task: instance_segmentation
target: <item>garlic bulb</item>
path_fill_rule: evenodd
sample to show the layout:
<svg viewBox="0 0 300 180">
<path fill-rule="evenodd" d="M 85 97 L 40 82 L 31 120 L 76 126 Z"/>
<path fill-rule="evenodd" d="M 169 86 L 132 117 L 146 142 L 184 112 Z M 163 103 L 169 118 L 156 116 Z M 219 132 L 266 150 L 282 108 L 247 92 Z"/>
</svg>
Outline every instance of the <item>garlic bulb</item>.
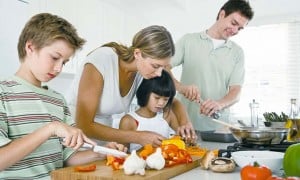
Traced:
<svg viewBox="0 0 300 180">
<path fill-rule="evenodd" d="M 123 165 L 123 168 L 126 175 L 130 175 L 135 174 L 145 175 L 145 168 L 146 164 L 145 160 L 141 158 L 136 154 L 136 150 L 133 150 L 131 153 L 131 155 L 127 157 Z"/>
<path fill-rule="evenodd" d="M 147 157 L 146 162 L 147 166 L 151 168 L 151 169 L 162 170 L 160 169 L 164 168 L 165 164 L 165 160 L 162 154 L 161 148 L 157 148 L 155 153 L 154 153 Z"/>
</svg>

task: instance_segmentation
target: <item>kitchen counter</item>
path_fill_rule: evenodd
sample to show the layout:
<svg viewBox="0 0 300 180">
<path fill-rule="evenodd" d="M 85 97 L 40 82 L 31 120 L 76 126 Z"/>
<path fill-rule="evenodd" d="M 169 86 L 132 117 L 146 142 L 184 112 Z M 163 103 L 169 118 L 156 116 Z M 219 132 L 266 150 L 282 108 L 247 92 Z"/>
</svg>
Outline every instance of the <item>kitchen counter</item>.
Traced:
<svg viewBox="0 0 300 180">
<path fill-rule="evenodd" d="M 186 179 L 190 180 L 199 179 L 204 180 L 208 180 L 229 179 L 240 179 L 240 168 L 238 167 L 236 167 L 235 171 L 230 173 L 217 173 L 210 170 L 204 170 L 199 167 L 198 167 L 179 175 L 172 178 L 170 179 L 173 180 L 186 180 Z M 234 143 L 223 143 L 215 142 L 201 141 L 200 139 L 199 144 L 200 146 L 205 148 L 212 149 L 226 149 L 226 147 L 233 144 Z"/>
</svg>

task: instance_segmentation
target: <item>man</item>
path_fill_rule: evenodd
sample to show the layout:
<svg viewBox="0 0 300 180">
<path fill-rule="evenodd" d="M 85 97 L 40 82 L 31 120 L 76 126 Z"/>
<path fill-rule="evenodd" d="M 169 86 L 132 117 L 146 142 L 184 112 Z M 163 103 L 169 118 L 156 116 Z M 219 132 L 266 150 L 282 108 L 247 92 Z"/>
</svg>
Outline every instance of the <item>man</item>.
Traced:
<svg viewBox="0 0 300 180">
<path fill-rule="evenodd" d="M 199 33 L 193 33 L 184 35 L 176 44 L 176 52 L 171 62 L 172 67 L 182 65 L 182 73 L 180 82 L 176 82 L 177 90 L 186 98 L 179 97 L 187 109 L 194 126 L 196 130 L 204 131 L 205 130 L 216 130 L 218 127 L 216 123 L 211 121 L 209 116 L 218 111 L 222 114 L 220 119 L 228 121 L 229 111 L 229 107 L 238 101 L 244 79 L 245 70 L 244 67 L 244 57 L 243 50 L 235 43 L 229 40 L 230 37 L 235 35 L 247 25 L 252 18 L 254 14 L 250 6 L 249 2 L 242 0 L 229 0 L 223 5 L 219 11 L 216 22 L 208 29 Z M 195 85 L 184 86 L 188 84 L 193 84 Z M 200 114 L 199 112 L 200 105 Z"/>
</svg>

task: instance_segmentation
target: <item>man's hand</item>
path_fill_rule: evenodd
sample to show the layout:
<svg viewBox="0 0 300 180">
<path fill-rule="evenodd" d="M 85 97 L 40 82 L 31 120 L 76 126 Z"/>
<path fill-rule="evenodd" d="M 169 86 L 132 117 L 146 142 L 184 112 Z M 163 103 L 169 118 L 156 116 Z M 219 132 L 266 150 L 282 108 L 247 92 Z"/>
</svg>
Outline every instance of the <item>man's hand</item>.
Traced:
<svg viewBox="0 0 300 180">
<path fill-rule="evenodd" d="M 212 100 L 208 99 L 209 100 L 206 100 L 202 102 L 201 101 L 200 109 L 200 113 L 210 117 L 214 113 L 218 111 L 222 110 L 222 105 L 217 101 Z"/>
<path fill-rule="evenodd" d="M 191 101 L 194 101 L 199 102 L 200 100 L 200 92 L 197 86 L 195 85 L 183 85 L 181 84 L 178 88 L 179 93 L 180 93 L 185 97 Z"/>
</svg>

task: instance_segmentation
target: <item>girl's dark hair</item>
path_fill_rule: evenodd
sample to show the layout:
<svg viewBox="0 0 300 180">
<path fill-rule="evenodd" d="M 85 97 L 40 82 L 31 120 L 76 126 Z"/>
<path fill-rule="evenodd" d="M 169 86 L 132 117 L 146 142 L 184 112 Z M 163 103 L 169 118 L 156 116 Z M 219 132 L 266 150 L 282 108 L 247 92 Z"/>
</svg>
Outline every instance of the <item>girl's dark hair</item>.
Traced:
<svg viewBox="0 0 300 180">
<path fill-rule="evenodd" d="M 166 70 L 163 70 L 161 75 L 162 76 L 149 79 L 143 79 L 143 80 L 138 89 L 136 93 L 137 100 L 138 106 L 143 107 L 147 105 L 151 93 L 154 93 L 160 96 L 169 97 L 169 99 L 166 105 L 166 107 L 170 107 L 171 104 L 176 93 L 176 91 L 174 83 L 171 76 L 170 75 Z"/>
<path fill-rule="evenodd" d="M 254 13 L 248 1 L 244 0 L 228 0 L 221 8 L 219 11 L 217 18 L 217 20 L 218 20 L 220 12 L 223 10 L 225 11 L 225 15 L 226 17 L 231 14 L 235 12 L 239 12 L 242 16 L 246 17 L 249 21 L 253 18 L 254 14 Z"/>
<path fill-rule="evenodd" d="M 141 30 L 137 33 L 135 35 L 132 41 L 132 45 L 129 47 L 126 46 L 115 42 L 111 42 L 103 45 L 103 47 L 109 47 L 114 48 L 120 59 L 127 62 L 130 62 L 134 60 L 134 50 L 136 49 L 140 49 L 143 57 L 147 57 L 155 59 L 162 59 L 172 57 L 175 53 L 175 48 L 173 40 L 170 33 L 165 27 L 156 25 L 152 25 Z"/>
</svg>

